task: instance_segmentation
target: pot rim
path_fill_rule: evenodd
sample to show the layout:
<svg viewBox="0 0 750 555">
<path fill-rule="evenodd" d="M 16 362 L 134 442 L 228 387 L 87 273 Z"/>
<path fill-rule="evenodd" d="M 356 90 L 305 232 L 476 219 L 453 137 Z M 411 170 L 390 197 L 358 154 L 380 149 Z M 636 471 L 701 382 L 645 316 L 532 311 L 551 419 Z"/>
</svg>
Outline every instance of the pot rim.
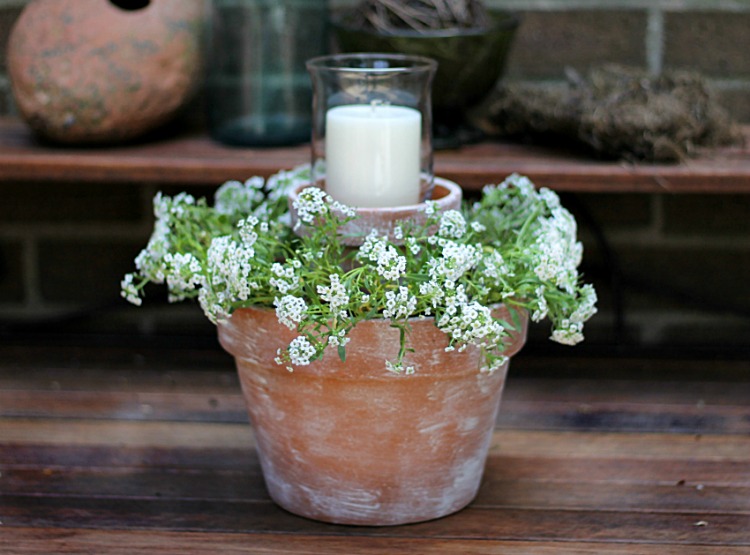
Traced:
<svg viewBox="0 0 750 555">
<path fill-rule="evenodd" d="M 402 242 L 396 237 L 395 228 L 401 222 L 410 220 L 416 222 L 425 221 L 427 201 L 417 204 L 389 207 L 351 207 L 359 217 L 339 228 L 342 235 L 342 243 L 348 246 L 356 246 L 361 245 L 367 235 L 373 228 L 381 235 L 386 235 L 391 242 Z M 462 188 L 454 182 L 438 177 L 434 177 L 433 182 L 432 195 L 437 211 L 442 212 L 460 209 L 463 196 Z M 312 183 L 307 182 L 301 184 L 290 192 L 288 196 L 293 229 L 298 221 L 297 209 L 293 205 L 303 190 L 312 187 L 317 187 L 325 191 L 325 183 L 318 182 Z M 296 229 L 296 233 L 305 233 L 305 228 Z"/>
<path fill-rule="evenodd" d="M 241 332 L 242 326 L 256 318 L 266 322 L 271 321 L 283 335 L 288 337 L 281 342 L 289 343 L 296 335 L 296 331 L 290 330 L 278 323 L 274 308 L 265 306 L 250 306 L 235 309 L 227 320 L 219 321 L 217 325 L 220 342 L 226 351 L 236 357 L 243 358 L 235 342 L 229 339 Z M 520 329 L 509 330 L 509 334 L 504 346 L 503 354 L 510 358 L 519 352 L 526 342 L 529 324 L 529 311 L 522 307 L 515 307 L 511 308 L 505 303 L 497 303 L 491 307 L 495 316 L 500 311 L 499 317 L 511 322 L 510 310 L 516 310 L 520 319 Z M 420 334 L 429 333 L 433 330 L 440 333 L 440 348 L 444 349 L 449 343 L 449 336 L 440 330 L 435 324 L 435 316 L 415 316 L 407 319 L 412 334 Z M 364 329 L 374 326 L 386 326 L 390 328 L 389 320 L 381 317 L 363 320 L 358 322 L 352 331 L 360 327 Z M 338 361 L 338 356 L 330 349 L 325 356 L 331 356 Z M 303 366 L 298 369 L 303 374 L 308 367 Z M 232 321 L 234 314 L 239 314 L 238 320 Z M 393 328 L 394 337 L 398 336 L 399 331 Z M 260 315 L 254 318 L 253 313 Z"/>
</svg>

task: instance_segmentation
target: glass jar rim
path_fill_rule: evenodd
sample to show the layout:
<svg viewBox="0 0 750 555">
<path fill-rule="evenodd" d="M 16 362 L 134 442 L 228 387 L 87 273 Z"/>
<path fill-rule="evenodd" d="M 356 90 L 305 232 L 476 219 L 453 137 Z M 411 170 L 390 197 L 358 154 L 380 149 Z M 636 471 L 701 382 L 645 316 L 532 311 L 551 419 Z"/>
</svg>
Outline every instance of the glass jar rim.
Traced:
<svg viewBox="0 0 750 555">
<path fill-rule="evenodd" d="M 390 53 L 347 53 L 319 56 L 307 60 L 306 65 L 308 70 L 321 70 L 335 72 L 350 72 L 370 74 L 406 73 L 417 71 L 436 71 L 438 63 L 434 59 L 424 56 Z"/>
</svg>

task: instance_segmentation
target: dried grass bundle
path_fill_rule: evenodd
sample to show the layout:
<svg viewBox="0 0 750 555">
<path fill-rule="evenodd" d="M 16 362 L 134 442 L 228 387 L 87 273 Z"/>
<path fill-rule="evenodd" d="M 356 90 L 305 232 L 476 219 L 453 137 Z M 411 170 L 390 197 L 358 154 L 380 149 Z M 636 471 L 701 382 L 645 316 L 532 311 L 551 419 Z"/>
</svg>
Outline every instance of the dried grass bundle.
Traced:
<svg viewBox="0 0 750 555">
<path fill-rule="evenodd" d="M 569 71 L 567 87 L 557 88 L 528 84 L 507 84 L 498 90 L 479 111 L 477 123 L 489 135 L 526 138 L 537 141 L 566 144 L 576 143 L 603 158 L 656 162 L 675 162 L 695 154 L 699 148 L 738 144 L 743 141 L 737 125 L 718 103 L 699 74 L 681 71 L 665 72 L 657 77 L 639 69 L 609 65 L 592 69 L 586 77 Z"/>
</svg>

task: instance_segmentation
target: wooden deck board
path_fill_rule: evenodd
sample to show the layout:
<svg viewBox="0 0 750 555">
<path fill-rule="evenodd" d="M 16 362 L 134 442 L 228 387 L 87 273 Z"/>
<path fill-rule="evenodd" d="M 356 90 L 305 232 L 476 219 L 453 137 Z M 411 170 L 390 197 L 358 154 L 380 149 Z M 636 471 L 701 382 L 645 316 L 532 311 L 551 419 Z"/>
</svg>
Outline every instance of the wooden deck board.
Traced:
<svg viewBox="0 0 750 555">
<path fill-rule="evenodd" d="M 650 544 L 636 541 L 619 543 L 483 540 L 415 538 L 389 538 L 302 534 L 286 535 L 267 533 L 246 534 L 139 530 L 96 530 L 77 528 L 60 529 L 15 528 L 6 530 L 7 555 L 36 555 L 46 551 L 76 553 L 106 553 L 110 555 L 202 555 L 208 553 L 270 555 L 288 554 L 311 555 L 390 555 L 396 553 L 410 553 L 424 555 L 550 555 L 748 555 L 750 548 L 726 546 Z"/>
<path fill-rule="evenodd" d="M 31 354 L 22 373 L 10 363 L 0 361 L 0 553 L 11 555 L 37 553 L 190 554 L 207 552 L 276 554 L 487 553 L 519 554 L 688 555 L 750 555 L 750 381 L 721 380 L 723 363 L 715 360 L 716 380 L 702 382 L 659 378 L 648 380 L 512 378 L 508 384 L 479 495 L 467 509 L 443 519 L 409 526 L 374 528 L 329 525 L 294 516 L 278 508 L 267 496 L 237 381 L 231 369 L 177 370 L 171 367 L 128 370 L 120 364 L 109 370 L 104 354 L 82 370 L 51 365 L 47 354 L 40 353 L 36 369 Z M 627 364 L 627 360 L 598 361 L 603 367 Z"/>
</svg>

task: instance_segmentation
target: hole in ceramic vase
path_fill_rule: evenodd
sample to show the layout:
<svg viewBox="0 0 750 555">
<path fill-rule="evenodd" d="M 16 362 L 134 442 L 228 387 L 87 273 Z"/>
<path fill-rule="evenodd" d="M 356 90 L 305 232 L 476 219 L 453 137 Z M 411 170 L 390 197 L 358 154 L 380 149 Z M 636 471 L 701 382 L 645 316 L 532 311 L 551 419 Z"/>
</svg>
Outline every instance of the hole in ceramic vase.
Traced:
<svg viewBox="0 0 750 555">
<path fill-rule="evenodd" d="M 145 8 L 150 5 L 150 0 L 110 0 L 110 3 L 119 8 L 123 10 L 130 11 L 134 11 L 139 10 Z"/>
</svg>

